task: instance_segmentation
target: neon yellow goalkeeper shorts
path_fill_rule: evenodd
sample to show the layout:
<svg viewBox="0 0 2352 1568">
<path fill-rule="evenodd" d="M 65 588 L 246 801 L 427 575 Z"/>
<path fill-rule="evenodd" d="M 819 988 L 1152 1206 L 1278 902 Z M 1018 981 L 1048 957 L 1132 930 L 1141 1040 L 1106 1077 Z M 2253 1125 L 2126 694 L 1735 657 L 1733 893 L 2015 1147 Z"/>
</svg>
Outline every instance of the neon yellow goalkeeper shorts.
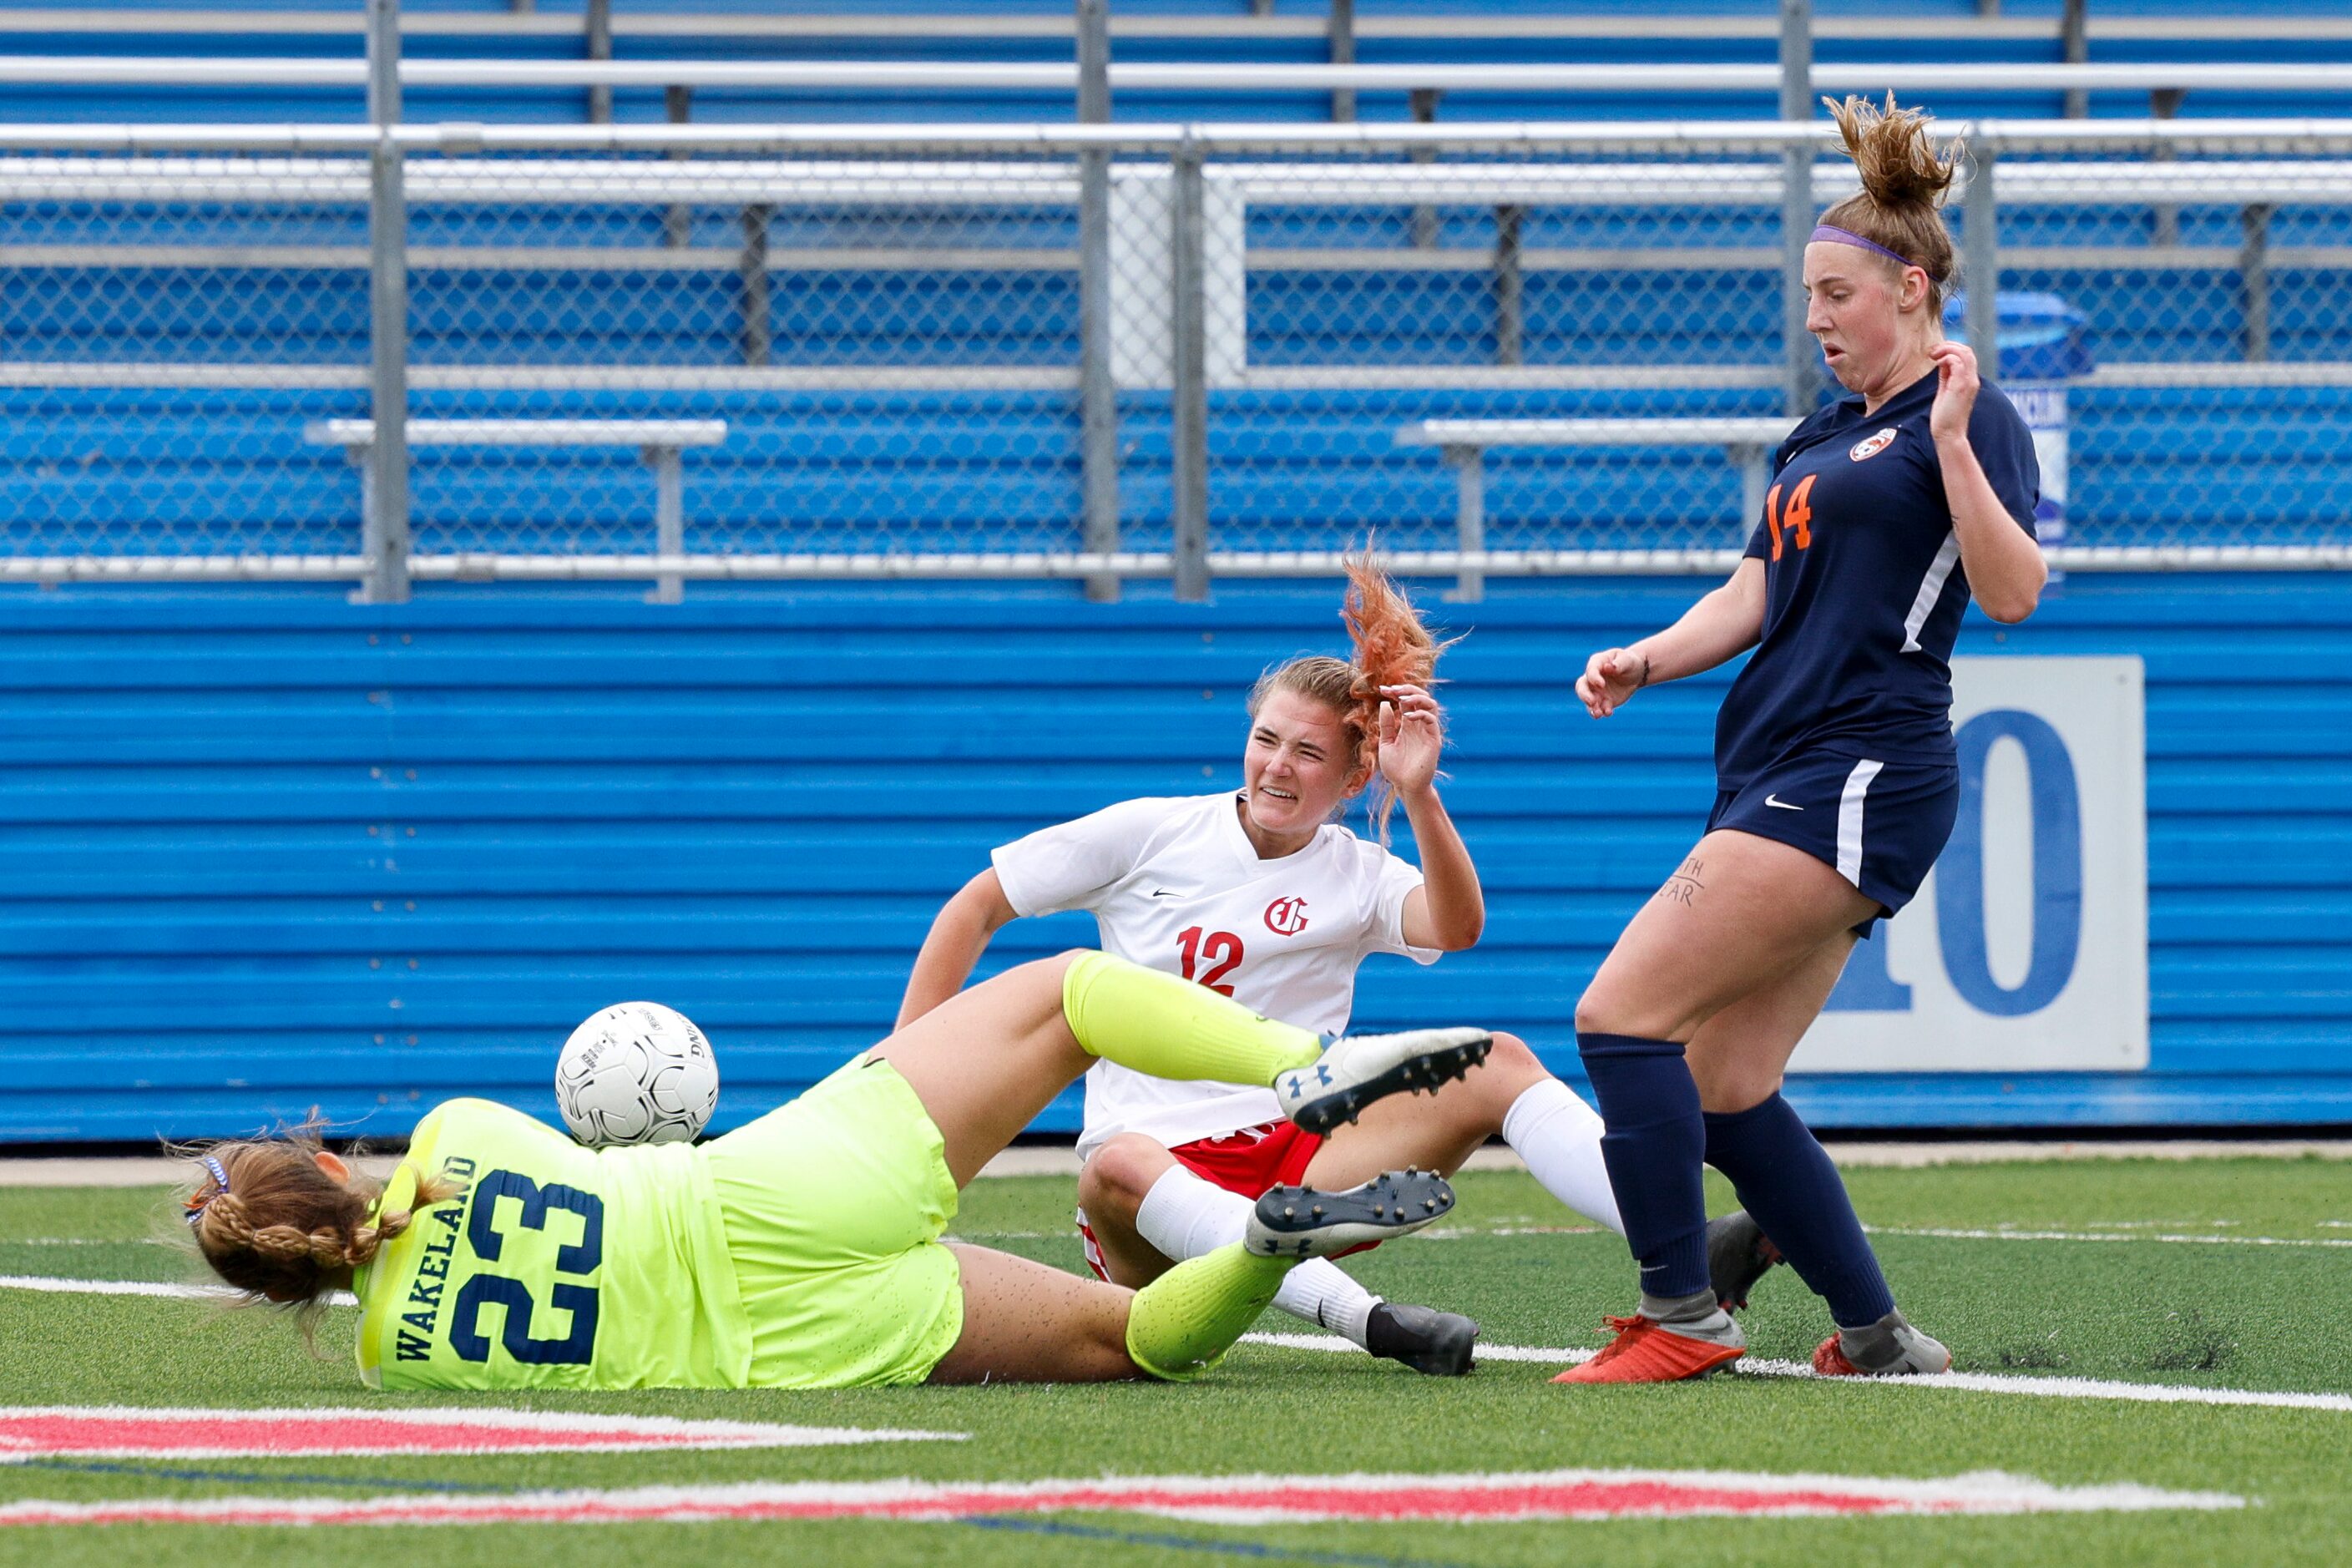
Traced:
<svg viewBox="0 0 2352 1568">
<path fill-rule="evenodd" d="M 939 1239 L 958 1210 L 958 1193 L 945 1163 L 941 1133 L 896 1068 L 859 1058 L 791 1102 L 704 1147 L 753 1345 L 748 1381 L 754 1387 L 825 1388 L 922 1383 L 961 1334 L 963 1310 L 958 1260 Z"/>
</svg>

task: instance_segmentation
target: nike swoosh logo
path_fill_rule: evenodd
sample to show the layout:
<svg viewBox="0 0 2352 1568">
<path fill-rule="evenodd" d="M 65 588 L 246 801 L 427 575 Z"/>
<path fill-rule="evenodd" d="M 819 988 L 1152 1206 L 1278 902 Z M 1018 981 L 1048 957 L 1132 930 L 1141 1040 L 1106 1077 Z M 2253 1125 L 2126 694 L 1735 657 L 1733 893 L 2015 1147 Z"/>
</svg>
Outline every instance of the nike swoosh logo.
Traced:
<svg viewBox="0 0 2352 1568">
<path fill-rule="evenodd" d="M 1154 898 L 1179 896 L 1171 890 L 1162 889 L 1154 890 L 1150 896 Z"/>
<path fill-rule="evenodd" d="M 1778 799 L 1776 795 L 1768 795 L 1766 803 L 1768 806 L 1801 812 L 1806 809 L 1801 806 L 1782 802 Z"/>
</svg>

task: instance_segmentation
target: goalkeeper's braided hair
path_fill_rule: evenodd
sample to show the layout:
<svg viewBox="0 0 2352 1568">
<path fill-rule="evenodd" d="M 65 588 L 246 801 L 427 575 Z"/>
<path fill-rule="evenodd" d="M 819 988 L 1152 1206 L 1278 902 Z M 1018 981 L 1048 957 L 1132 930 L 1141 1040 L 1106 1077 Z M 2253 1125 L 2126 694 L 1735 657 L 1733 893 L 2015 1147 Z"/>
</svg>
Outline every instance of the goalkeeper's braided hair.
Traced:
<svg viewBox="0 0 2352 1568">
<path fill-rule="evenodd" d="M 182 1200 L 189 1234 L 206 1264 L 248 1304 L 268 1304 L 296 1311 L 307 1338 L 330 1292 L 348 1284 L 352 1270 L 373 1261 L 383 1246 L 406 1230 L 414 1216 L 411 1209 L 373 1214 L 382 1186 L 359 1175 L 341 1181 L 320 1166 L 319 1124 L 313 1121 L 276 1137 L 229 1142 L 174 1152 L 201 1161 L 200 1177 Z M 415 1203 L 420 1207 L 451 1194 L 446 1183 L 423 1183 Z"/>
</svg>

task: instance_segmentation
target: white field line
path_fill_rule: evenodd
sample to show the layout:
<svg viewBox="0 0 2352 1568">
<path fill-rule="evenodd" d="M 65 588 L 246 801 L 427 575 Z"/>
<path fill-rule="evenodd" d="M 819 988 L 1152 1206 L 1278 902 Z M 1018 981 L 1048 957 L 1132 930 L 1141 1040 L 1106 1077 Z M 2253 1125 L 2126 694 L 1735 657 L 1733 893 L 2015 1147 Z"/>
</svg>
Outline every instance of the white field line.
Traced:
<svg viewBox="0 0 2352 1568">
<path fill-rule="evenodd" d="M 1588 1225 L 1552 1226 L 1538 1224 L 1499 1224 L 1481 1225 L 1475 1223 L 1466 1226 L 1433 1226 L 1414 1234 L 1419 1240 L 1454 1240 L 1490 1237 L 1513 1237 L 1537 1236 L 1572 1236 L 1610 1234 L 1599 1226 Z"/>
<path fill-rule="evenodd" d="M 183 1300 L 235 1300 L 239 1293 L 226 1286 L 184 1283 L 103 1280 L 39 1276 L 0 1275 L 0 1289 L 50 1293 L 111 1295 Z M 341 1307 L 356 1306 L 356 1298 L 348 1292 L 337 1291 L 327 1296 L 327 1305 Z"/>
<path fill-rule="evenodd" d="M 2031 1230 L 2006 1228 L 1916 1227 L 1864 1226 L 1871 1235 L 1998 1241 L 2222 1245 L 2282 1247 L 2352 1248 L 2352 1240 L 2329 1237 L 2298 1238 L 2241 1235 L 2217 1235 L 2167 1231 L 2155 1227 L 2181 1222 L 2119 1221 L 2102 1230 Z M 1607 1234 L 1592 1226 L 1472 1225 L 1433 1226 L 1415 1234 L 1416 1243 L 1535 1236 L 1577 1236 Z M 1057 1236 L 1061 1233 L 994 1233 L 1016 1237 Z M 2236 1225 L 2236 1221 L 2217 1221 L 2215 1225 Z"/>
<path fill-rule="evenodd" d="M 2109 1142 L 1975 1141 L 1947 1142 L 1858 1142 L 1830 1141 L 1825 1145 L 1834 1163 L 1842 1168 L 1927 1168 L 1948 1165 L 2098 1162 L 2124 1160 L 2195 1161 L 2224 1159 L 2352 1160 L 2352 1141 L 2314 1141 L 2157 1139 Z"/>
<path fill-rule="evenodd" d="M 0 1289 L 56 1293 L 152 1297 L 176 1299 L 231 1299 L 236 1294 L 228 1288 L 140 1281 L 117 1281 L 16 1275 L 0 1275 Z"/>
<path fill-rule="evenodd" d="M 1947 1373 L 1938 1375 L 1868 1379 L 1871 1386 L 2167 1404 L 2259 1406 L 2352 1413 L 2352 1394 L 2251 1391 L 2131 1383 L 2123 1381 Z M 1475 1352 L 1478 1360 L 1549 1363 L 1564 1367 L 1587 1362 L 1599 1352 L 1588 1348 L 1513 1346 L 1481 1342 Z M 1243 1342 L 1276 1348 L 1340 1353 L 1359 1351 L 1351 1342 L 1339 1336 L 1280 1333 L 1244 1334 Z M 1732 1364 L 1735 1371 L 1756 1375 L 1824 1381 L 1807 1363 L 1748 1356 Z"/>
<path fill-rule="evenodd" d="M 2243 1222 L 2231 1219 L 2186 1219 L 2157 1220 L 2143 1219 L 2139 1220 L 2107 1220 L 2099 1222 L 2102 1228 L 2109 1230 L 2166 1230 L 2220 1229 L 2241 1226 Z"/>
<path fill-rule="evenodd" d="M 2158 1228 L 2189 1222 L 2168 1221 L 2116 1221 L 2103 1230 L 2077 1231 L 1867 1226 L 1864 1229 L 1873 1235 L 2003 1241 L 2178 1244 L 2332 1248 L 2352 1248 L 2352 1239 L 2277 1237 L 2262 1236 L 2195 1234 Z M 1605 1235 L 1597 1226 L 1522 1224 L 1475 1225 L 1433 1226 L 1415 1234 L 1419 1242 L 1502 1237 Z M 942 1237 L 948 1241 L 1057 1240 L 1076 1235 L 1074 1230 L 971 1230 Z M 2323 1226 L 2352 1228 L 2344 1222 L 2322 1221 Z M 2242 1222 L 2225 1220 L 2208 1222 L 2215 1226 L 2234 1226 Z"/>
<path fill-rule="evenodd" d="M 2081 1379 L 2022 1377 L 1984 1373 L 1948 1373 L 1936 1376 L 1877 1380 L 1877 1385 L 2060 1397 L 2325 1410 L 2352 1413 L 2352 1394 L 2250 1391 Z M 68 1279 L 25 1276 L 0 1276 L 0 1289 L 63 1293 L 86 1293 L 192 1300 L 224 1300 L 235 1294 L 225 1288 L 197 1285 Z M 1476 1354 L 1485 1360 L 1571 1365 L 1591 1358 L 1592 1349 L 1529 1347 L 1481 1343 Z M 1278 1333 L 1244 1334 L 1243 1342 L 1279 1348 L 1336 1352 L 1355 1352 L 1359 1347 L 1339 1336 Z M 1760 1375 L 1814 1378 L 1817 1374 L 1802 1363 L 1750 1357 L 1735 1363 L 1736 1370 Z M 354 1298 L 341 1291 L 330 1298 L 331 1306 L 354 1306 Z"/>
<path fill-rule="evenodd" d="M 2225 1236 L 2141 1231 L 2042 1231 L 1865 1226 L 1869 1234 L 1953 1239 L 2093 1243 L 2135 1243 L 2334 1248 L 2352 1248 L 2352 1239 L 2325 1238 L 2291 1238 L 2239 1235 Z"/>
</svg>

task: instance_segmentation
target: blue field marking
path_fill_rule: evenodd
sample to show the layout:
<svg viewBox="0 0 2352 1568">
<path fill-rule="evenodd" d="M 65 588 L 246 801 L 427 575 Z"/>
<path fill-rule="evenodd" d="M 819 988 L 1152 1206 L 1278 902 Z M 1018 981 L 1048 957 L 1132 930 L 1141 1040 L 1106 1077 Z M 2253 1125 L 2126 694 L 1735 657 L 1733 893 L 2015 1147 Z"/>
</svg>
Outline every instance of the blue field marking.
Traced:
<svg viewBox="0 0 2352 1568">
<path fill-rule="evenodd" d="M 366 1476 L 340 1476 L 174 1468 L 123 1463 L 52 1459 L 20 1460 L 14 1468 L 205 1482 L 312 1485 L 382 1489 L 425 1492 L 499 1494 L 515 1492 L 519 1489 L 507 1485 Z"/>
<path fill-rule="evenodd" d="M 1139 1531 L 1037 1520 L 989 1516 L 967 1516 L 956 1521 L 979 1528 L 1070 1537 L 1112 1543 L 1205 1552 L 1266 1561 L 1334 1565 L 1338 1568 L 1471 1568 L 1466 1564 L 1430 1559 L 1391 1557 L 1278 1546 L 1263 1542 L 1192 1537 L 1157 1531 Z"/>
</svg>

